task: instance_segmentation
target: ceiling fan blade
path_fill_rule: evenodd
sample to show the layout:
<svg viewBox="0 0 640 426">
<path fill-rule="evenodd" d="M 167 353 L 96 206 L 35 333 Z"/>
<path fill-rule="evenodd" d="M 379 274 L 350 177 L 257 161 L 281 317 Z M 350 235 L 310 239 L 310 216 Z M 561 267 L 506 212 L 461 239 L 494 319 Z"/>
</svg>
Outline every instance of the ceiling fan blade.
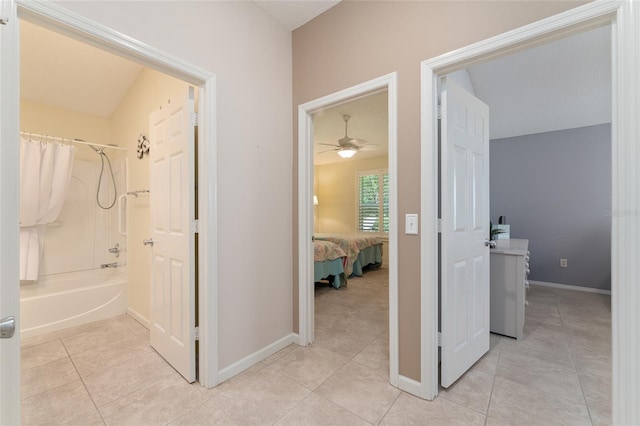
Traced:
<svg viewBox="0 0 640 426">
<path fill-rule="evenodd" d="M 335 148 L 337 149 L 333 149 L 322 151 L 317 152 L 316 154 L 320 154 L 328 152 L 335 152 L 339 150 L 341 148 Z"/>
<path fill-rule="evenodd" d="M 370 143 L 360 146 L 359 150 L 364 151 L 374 151 L 378 150 L 382 148 L 381 145 L 375 144 L 371 144 Z"/>
<path fill-rule="evenodd" d="M 354 138 L 343 138 L 339 140 L 339 147 L 347 149 L 359 149 L 367 144 L 366 140 Z"/>
<path fill-rule="evenodd" d="M 365 146 L 369 143 L 366 140 L 357 138 L 350 138 L 349 143 L 353 145 L 359 146 L 360 147 Z"/>
<path fill-rule="evenodd" d="M 339 148 L 341 147 L 335 144 L 319 143 L 315 144 L 317 145 L 330 146 L 338 148 Z"/>
</svg>

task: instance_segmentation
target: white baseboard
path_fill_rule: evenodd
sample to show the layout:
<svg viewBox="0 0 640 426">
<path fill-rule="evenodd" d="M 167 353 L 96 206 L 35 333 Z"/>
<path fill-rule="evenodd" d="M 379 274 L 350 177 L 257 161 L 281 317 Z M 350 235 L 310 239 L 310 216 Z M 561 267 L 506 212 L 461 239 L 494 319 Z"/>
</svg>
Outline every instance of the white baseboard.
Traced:
<svg viewBox="0 0 640 426">
<path fill-rule="evenodd" d="M 218 376 L 218 382 L 221 383 L 229 379 L 272 355 L 280 350 L 299 340 L 297 333 L 292 333 L 265 347 L 226 367 L 219 371 Z"/>
<path fill-rule="evenodd" d="M 292 333 L 293 337 L 293 343 L 299 346 L 301 346 L 300 343 L 300 337 L 298 333 Z"/>
<path fill-rule="evenodd" d="M 399 374 L 398 379 L 398 386 L 401 390 L 420 398 L 423 398 L 422 393 L 422 388 L 421 383 L 405 376 Z"/>
<path fill-rule="evenodd" d="M 562 284 L 553 283 L 538 281 L 529 280 L 530 285 L 536 285 L 557 288 L 568 290 L 588 292 L 611 295 L 611 291 L 609 290 L 598 289 L 587 287 Z"/>
<path fill-rule="evenodd" d="M 149 320 L 136 311 L 130 308 L 127 308 L 127 314 L 137 321 L 146 328 L 150 330 L 150 324 Z"/>
</svg>

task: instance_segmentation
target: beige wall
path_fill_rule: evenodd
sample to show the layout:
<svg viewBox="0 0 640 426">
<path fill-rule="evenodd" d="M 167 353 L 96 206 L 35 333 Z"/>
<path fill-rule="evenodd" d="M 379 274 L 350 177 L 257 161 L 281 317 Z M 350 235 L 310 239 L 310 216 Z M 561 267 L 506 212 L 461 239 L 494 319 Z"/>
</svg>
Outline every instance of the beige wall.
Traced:
<svg viewBox="0 0 640 426">
<path fill-rule="evenodd" d="M 206 188 L 218 201 L 218 270 L 213 272 L 218 279 L 217 308 L 219 346 L 218 351 L 219 368 L 224 368 L 286 336 L 292 332 L 292 227 L 292 170 L 293 166 L 292 139 L 292 88 L 291 33 L 254 2 L 246 1 L 226 1 L 204 2 L 166 1 L 157 2 L 135 1 L 115 3 L 111 1 L 56 1 L 55 3 L 124 34 L 216 74 L 216 108 L 207 119 L 215 120 L 218 163 L 206 165 L 217 175 L 218 188 Z"/>
<path fill-rule="evenodd" d="M 20 131 L 72 139 L 76 138 L 100 144 L 110 144 L 110 124 L 109 119 L 79 112 L 22 99 L 20 109 Z M 86 149 L 82 149 L 78 147 L 74 157 L 93 160 L 97 158 L 93 151 Z"/>
<path fill-rule="evenodd" d="M 294 130 L 293 135 L 297 135 L 297 109 L 298 105 L 394 71 L 398 72 L 398 215 L 420 212 L 420 62 L 577 6 L 580 2 L 518 1 L 504 2 L 468 1 L 352 1 L 346 0 L 293 32 L 293 100 Z M 400 375 L 420 381 L 420 252 L 419 239 L 400 233 L 398 242 L 399 258 L 399 351 Z M 297 169 L 294 168 L 293 190 L 297 193 Z M 294 264 L 293 276 L 298 276 L 297 264 Z M 294 322 L 297 318 L 297 306 L 294 302 Z M 293 232 L 297 235 L 297 222 L 293 223 Z M 293 203 L 293 211 L 297 211 L 297 202 Z M 295 251 L 298 238 L 293 238 Z M 298 157 L 294 142 L 294 158 Z M 298 299 L 294 285 L 294 301 Z"/>
<path fill-rule="evenodd" d="M 356 192 L 357 188 L 356 175 L 358 171 L 377 169 L 386 169 L 388 160 L 386 156 L 359 160 L 342 161 L 338 163 L 316 166 L 316 170 L 317 188 L 316 194 L 320 202 L 315 211 L 318 218 L 317 232 L 324 233 L 341 233 L 345 234 L 357 232 L 356 215 Z"/>
<path fill-rule="evenodd" d="M 320 202 L 314 209 L 314 232 L 323 233 L 333 233 L 348 234 L 357 232 L 356 209 L 356 193 L 357 189 L 356 172 L 362 171 L 388 168 L 388 156 L 357 160 L 353 159 L 332 164 L 314 166 L 314 190 Z M 383 265 L 388 265 L 389 249 L 388 241 L 384 240 L 383 245 Z"/>
<path fill-rule="evenodd" d="M 149 115 L 175 94 L 186 93 L 188 85 L 181 81 L 145 67 L 140 73 L 110 118 L 111 142 L 127 148 L 128 166 L 128 191 L 139 189 L 149 189 L 149 158 L 146 154 L 141 160 L 137 158 L 137 141 L 140 134 L 149 137 Z M 128 290 L 128 307 L 138 318 L 149 322 L 150 285 L 150 272 L 151 250 L 142 244 L 142 240 L 150 237 L 149 210 L 149 195 L 141 195 L 137 197 L 128 197 L 128 234 L 127 238 Z"/>
</svg>

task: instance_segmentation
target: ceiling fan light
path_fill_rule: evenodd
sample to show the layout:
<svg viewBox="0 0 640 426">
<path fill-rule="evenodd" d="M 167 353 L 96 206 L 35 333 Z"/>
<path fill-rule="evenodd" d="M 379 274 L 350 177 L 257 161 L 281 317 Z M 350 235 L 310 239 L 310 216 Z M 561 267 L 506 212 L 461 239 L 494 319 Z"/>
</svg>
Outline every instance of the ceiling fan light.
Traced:
<svg viewBox="0 0 640 426">
<path fill-rule="evenodd" d="M 337 151 L 338 155 L 343 158 L 346 159 L 353 157 L 357 151 L 354 149 L 348 148 L 344 148 Z"/>
</svg>

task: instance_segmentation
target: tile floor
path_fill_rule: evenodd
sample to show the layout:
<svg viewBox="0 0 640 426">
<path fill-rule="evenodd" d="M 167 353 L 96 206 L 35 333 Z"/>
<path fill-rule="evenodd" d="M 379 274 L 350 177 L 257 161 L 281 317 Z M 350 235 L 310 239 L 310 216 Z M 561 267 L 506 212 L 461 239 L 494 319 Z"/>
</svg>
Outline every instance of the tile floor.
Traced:
<svg viewBox="0 0 640 426">
<path fill-rule="evenodd" d="M 595 294 L 533 287 L 529 293 L 525 337 L 521 342 L 492 334 L 490 351 L 450 389 L 442 391 L 438 399 L 429 403 L 388 385 L 388 331 L 387 270 L 383 268 L 350 281 L 348 287 L 338 290 L 321 286 L 316 289 L 316 342 L 306 349 L 292 345 L 215 388 L 207 390 L 197 384 L 188 384 L 149 347 L 147 330 L 127 315 L 25 340 L 22 345 L 22 418 L 25 425 L 38 424 L 225 425 L 452 425 L 456 424 L 519 425 L 597 425 L 610 423 L 610 297 Z"/>
</svg>

